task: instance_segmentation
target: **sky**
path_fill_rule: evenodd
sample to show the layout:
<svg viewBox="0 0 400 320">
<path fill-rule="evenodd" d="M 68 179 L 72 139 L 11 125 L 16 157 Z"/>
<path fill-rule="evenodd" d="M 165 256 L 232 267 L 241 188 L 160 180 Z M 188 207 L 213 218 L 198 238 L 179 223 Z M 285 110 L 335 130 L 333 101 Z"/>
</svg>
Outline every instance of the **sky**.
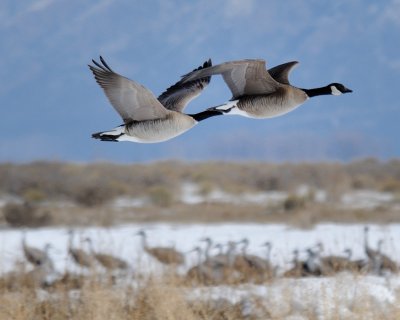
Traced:
<svg viewBox="0 0 400 320">
<path fill-rule="evenodd" d="M 365 0 L 307 1 L 219 0 L 213 1 L 155 0 L 143 1 L 121 0 L 82 1 L 74 0 L 2 0 L 0 4 L 0 109 L 0 162 L 27 162 L 40 160 L 86 162 L 105 161 L 128 163 L 171 159 L 190 160 L 314 161 L 329 160 L 348 161 L 365 157 L 375 157 L 385 160 L 400 157 L 400 110 L 397 86 L 400 78 L 400 0 L 369 1 Z M 115 71 L 144 85 L 157 96 L 182 76 L 211 58 L 215 64 L 230 60 L 261 58 L 266 60 L 268 68 L 292 60 L 301 62 L 290 75 L 291 84 L 303 88 L 314 88 L 338 81 L 352 89 L 353 93 L 340 96 L 324 96 L 312 98 L 293 112 L 273 119 L 256 120 L 235 116 L 210 118 L 179 137 L 160 144 L 109 143 L 91 139 L 91 133 L 110 129 L 121 124 L 121 119 L 109 103 L 87 67 L 93 57 L 97 59 L 101 54 Z M 220 76 L 214 76 L 206 90 L 184 110 L 188 113 L 200 112 L 208 107 L 224 103 L 232 97 Z"/>
</svg>

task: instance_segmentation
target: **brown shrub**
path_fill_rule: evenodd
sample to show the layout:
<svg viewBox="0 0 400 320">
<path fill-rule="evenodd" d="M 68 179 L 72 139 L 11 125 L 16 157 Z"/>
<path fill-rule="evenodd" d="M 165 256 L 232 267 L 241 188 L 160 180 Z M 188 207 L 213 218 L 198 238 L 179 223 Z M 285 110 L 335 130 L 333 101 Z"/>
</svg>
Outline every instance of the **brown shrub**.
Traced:
<svg viewBox="0 0 400 320">
<path fill-rule="evenodd" d="M 304 197 L 300 197 L 295 195 L 289 195 L 283 203 L 284 210 L 287 211 L 292 211 L 298 209 L 304 208 L 306 203 L 306 199 Z"/>
<path fill-rule="evenodd" d="M 115 196 L 114 190 L 107 187 L 101 186 L 82 186 L 75 192 L 74 199 L 77 204 L 82 205 L 88 207 L 100 206 L 113 199 Z"/>
<path fill-rule="evenodd" d="M 51 213 L 47 210 L 41 209 L 35 205 L 30 202 L 25 202 L 21 204 L 13 203 L 7 204 L 3 209 L 3 214 L 6 221 L 10 226 L 15 227 L 38 227 L 47 225 L 52 222 L 52 217 Z"/>
<path fill-rule="evenodd" d="M 157 186 L 150 189 L 148 195 L 152 204 L 162 207 L 168 207 L 172 205 L 174 201 L 174 197 L 173 192 L 169 189 L 165 187 L 161 186 Z"/>
</svg>

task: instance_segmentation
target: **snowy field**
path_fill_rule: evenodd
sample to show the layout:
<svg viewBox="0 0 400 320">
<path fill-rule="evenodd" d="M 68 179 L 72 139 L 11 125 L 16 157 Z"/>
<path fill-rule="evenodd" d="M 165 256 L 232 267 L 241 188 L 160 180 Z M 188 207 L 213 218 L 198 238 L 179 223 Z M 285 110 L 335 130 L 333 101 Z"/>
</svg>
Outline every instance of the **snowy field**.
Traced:
<svg viewBox="0 0 400 320">
<path fill-rule="evenodd" d="M 278 275 L 290 268 L 293 249 L 302 251 L 301 258 L 305 258 L 304 250 L 320 242 L 325 246 L 322 255 L 344 255 L 343 251 L 350 247 L 354 253 L 352 259 L 365 259 L 363 225 L 348 225 L 322 224 L 308 230 L 293 229 L 285 225 L 257 224 L 172 224 L 156 223 L 123 225 L 109 228 L 89 228 L 75 229 L 75 237 L 74 246 L 89 250 L 84 243 L 79 241 L 87 237 L 92 239 L 96 251 L 110 253 L 128 261 L 134 274 L 138 272 L 161 272 L 166 269 L 144 252 L 137 232 L 141 229 L 147 230 L 149 246 L 174 246 L 180 251 L 186 254 L 186 264 L 177 271 L 181 274 L 198 262 L 196 253 L 190 251 L 197 245 L 205 246 L 199 239 L 206 237 L 212 238 L 215 243 L 224 243 L 248 238 L 250 242 L 248 253 L 265 257 L 266 252 L 262 244 L 268 241 L 272 243 L 271 262 L 278 267 Z M 187 295 L 189 299 L 201 299 L 228 300 L 233 303 L 243 303 L 243 310 L 249 308 L 253 311 L 257 309 L 253 300 L 248 300 L 249 294 L 263 300 L 268 299 L 268 312 L 275 317 L 279 317 L 290 314 L 304 315 L 305 310 L 313 310 L 313 315 L 320 319 L 332 319 L 336 314 L 339 319 L 351 319 L 352 309 L 367 300 L 370 307 L 377 308 L 384 314 L 386 307 L 397 308 L 399 300 L 400 280 L 397 275 L 388 275 L 384 277 L 343 273 L 334 277 L 291 279 L 277 278 L 267 285 L 246 284 L 234 286 L 201 287 L 190 289 Z M 26 231 L 27 245 L 43 248 L 47 242 L 52 244 L 50 255 L 58 272 L 82 272 L 67 255 L 68 228 L 44 228 Z M 21 245 L 22 233 L 20 229 L 3 229 L 0 233 L 0 266 L 2 274 L 12 270 L 16 262 L 24 259 Z M 383 239 L 383 252 L 396 261 L 400 261 L 400 225 L 395 224 L 386 226 L 370 225 L 369 244 L 374 249 L 379 240 Z M 301 317 L 292 319 L 307 319 Z"/>
<path fill-rule="evenodd" d="M 133 224 L 104 228 L 95 227 L 91 228 L 76 228 L 74 246 L 85 248 L 86 244 L 80 241 L 88 237 L 92 238 L 95 250 L 110 253 L 125 259 L 131 264 L 133 269 L 138 268 L 137 263 L 143 263 L 147 266 L 157 267 L 158 263 L 143 252 L 140 239 L 136 234 L 140 229 L 145 229 L 147 233 L 149 246 L 173 246 L 178 250 L 186 254 L 187 262 L 182 271 L 197 262 L 197 257 L 195 253 L 188 253 L 196 246 L 204 246 L 200 239 L 208 236 L 216 243 L 225 244 L 229 241 L 239 241 L 244 238 L 248 238 L 250 243 L 248 253 L 265 257 L 266 253 L 263 244 L 267 241 L 272 243 L 271 262 L 282 270 L 290 267 L 293 249 L 297 249 L 301 251 L 313 246 L 320 241 L 324 247 L 323 255 L 344 255 L 343 251 L 348 248 L 352 249 L 353 253 L 352 259 L 361 259 L 365 258 L 363 243 L 364 239 L 363 225 L 351 225 L 321 224 L 312 229 L 305 230 L 292 228 L 285 225 L 236 223 L 218 224 L 177 224 L 154 223 L 150 224 Z M 75 264 L 67 256 L 68 228 L 39 228 L 25 231 L 28 245 L 40 248 L 44 247 L 46 243 L 51 243 L 50 255 L 54 261 L 57 270 L 62 271 L 73 269 Z M 21 245 L 22 235 L 22 229 L 3 229 L 0 233 L 0 272 L 6 272 L 12 269 L 15 261 L 24 259 Z M 370 225 L 369 243 L 373 249 L 379 240 L 384 239 L 382 251 L 396 261 L 400 261 L 400 224 L 390 225 Z"/>
</svg>

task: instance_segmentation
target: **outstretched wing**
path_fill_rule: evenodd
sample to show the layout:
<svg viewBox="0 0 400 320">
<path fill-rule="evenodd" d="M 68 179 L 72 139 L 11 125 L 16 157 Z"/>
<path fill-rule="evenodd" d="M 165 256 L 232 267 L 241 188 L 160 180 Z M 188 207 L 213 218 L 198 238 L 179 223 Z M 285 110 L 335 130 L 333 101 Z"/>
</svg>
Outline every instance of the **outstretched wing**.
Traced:
<svg viewBox="0 0 400 320">
<path fill-rule="evenodd" d="M 134 81 L 124 77 L 114 72 L 107 64 L 101 56 L 100 57 L 101 64 L 93 60 L 92 61 L 95 66 L 89 65 L 90 70 L 92 71 L 97 82 L 103 89 L 110 102 L 125 122 L 149 120 L 164 117 L 168 112 L 156 98 L 153 93 L 140 84 Z"/>
<path fill-rule="evenodd" d="M 183 83 L 184 82 L 180 81 L 171 86 L 158 97 L 158 99 L 167 109 L 182 112 L 189 102 L 198 96 L 199 96 L 202 91 L 209 84 L 211 77 L 207 75 L 206 77 L 200 78 L 196 80 Z M 212 66 L 211 58 L 207 61 L 205 61 L 203 65 L 192 71 L 192 72 L 196 71 Z"/>
<path fill-rule="evenodd" d="M 266 69 L 264 60 L 259 59 L 257 60 L 242 60 L 226 62 L 218 65 L 206 68 L 192 72 L 183 76 L 182 81 L 184 83 L 212 75 L 221 74 L 232 93 L 234 99 L 247 95 L 268 94 L 274 92 L 280 86 L 269 74 Z"/>
<path fill-rule="evenodd" d="M 268 72 L 271 76 L 274 79 L 278 82 L 283 84 L 290 85 L 289 79 L 288 78 L 289 74 L 294 67 L 298 64 L 298 61 L 292 61 L 287 63 L 281 64 L 272 68 L 268 70 Z"/>
</svg>

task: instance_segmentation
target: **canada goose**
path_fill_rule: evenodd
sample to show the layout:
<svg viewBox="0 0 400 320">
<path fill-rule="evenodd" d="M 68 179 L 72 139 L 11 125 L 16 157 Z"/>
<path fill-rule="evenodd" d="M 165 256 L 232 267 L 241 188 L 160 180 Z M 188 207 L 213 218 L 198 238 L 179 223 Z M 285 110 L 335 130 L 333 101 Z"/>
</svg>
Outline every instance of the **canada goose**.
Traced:
<svg viewBox="0 0 400 320">
<path fill-rule="evenodd" d="M 45 265 L 51 269 L 53 269 L 53 263 L 49 255 L 49 251 L 52 246 L 48 242 L 45 246 L 43 250 L 33 247 L 27 245 L 25 231 L 23 233 L 22 242 L 22 246 L 25 257 L 28 261 L 29 262 L 35 266 L 41 266 Z"/>
<path fill-rule="evenodd" d="M 289 62 L 275 67 L 267 71 L 265 60 L 259 59 L 249 59 L 245 60 L 232 61 L 194 71 L 183 76 L 181 81 L 184 83 L 212 75 L 221 74 L 223 78 L 233 95 L 230 101 L 222 105 L 207 109 L 210 111 L 220 110 L 229 115 L 239 115 L 247 117 L 261 119 L 275 117 L 288 113 L 303 103 L 309 98 L 320 95 L 338 95 L 353 92 L 340 83 L 332 83 L 324 87 L 309 89 L 303 89 L 292 86 L 289 82 L 288 76 L 293 67 L 298 63 L 297 61 Z"/>
<path fill-rule="evenodd" d="M 73 230 L 69 230 L 68 232 L 69 236 L 68 245 L 68 252 L 71 256 L 76 264 L 80 265 L 78 266 L 89 268 L 93 266 L 94 262 L 93 257 L 89 254 L 83 250 L 78 248 L 74 248 L 73 245 L 74 232 Z"/>
<path fill-rule="evenodd" d="M 129 268 L 129 267 L 128 263 L 124 260 L 122 259 L 109 254 L 98 252 L 95 251 L 93 245 L 92 240 L 89 238 L 84 239 L 88 242 L 93 256 L 104 268 L 110 271 L 120 269 L 124 270 Z"/>
<path fill-rule="evenodd" d="M 105 141 L 129 141 L 143 143 L 153 143 L 165 141 L 180 135 L 194 126 L 199 122 L 210 117 L 223 114 L 221 111 L 208 110 L 195 114 L 190 115 L 182 113 L 183 110 L 190 101 L 200 94 L 203 89 L 208 85 L 211 77 L 206 77 L 193 81 L 188 82 L 184 84 L 179 82 L 169 88 L 157 98 L 146 88 L 140 84 L 116 73 L 111 69 L 100 55 L 100 60 L 102 64 L 92 60 L 95 66 L 89 65 L 90 70 L 92 71 L 97 82 L 101 86 L 110 102 L 123 119 L 124 124 L 109 131 L 94 133 L 91 137 Z M 211 60 L 209 60 L 196 70 L 211 66 Z"/>
<path fill-rule="evenodd" d="M 183 264 L 185 260 L 183 254 L 179 252 L 174 248 L 170 247 L 149 247 L 147 243 L 147 236 L 144 230 L 141 230 L 136 234 L 141 236 L 142 242 L 142 246 L 143 250 L 163 264 L 172 265 L 179 265 Z"/>
</svg>

